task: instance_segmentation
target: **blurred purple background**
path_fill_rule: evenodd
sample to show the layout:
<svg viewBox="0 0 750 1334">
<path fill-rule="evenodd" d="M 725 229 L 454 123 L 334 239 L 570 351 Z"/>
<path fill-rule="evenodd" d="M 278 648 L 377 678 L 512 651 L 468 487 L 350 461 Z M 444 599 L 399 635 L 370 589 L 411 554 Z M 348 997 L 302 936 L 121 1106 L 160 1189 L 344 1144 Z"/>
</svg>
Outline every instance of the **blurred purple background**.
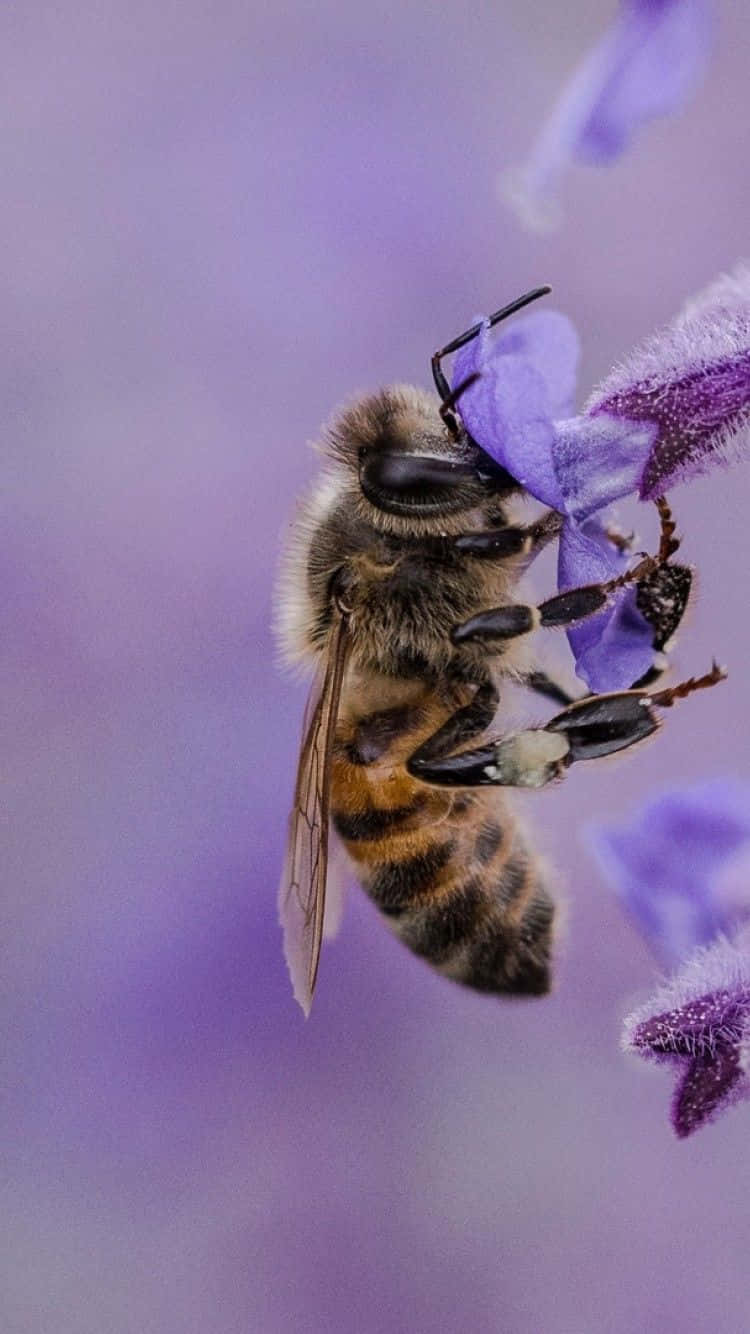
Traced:
<svg viewBox="0 0 750 1334">
<path fill-rule="evenodd" d="M 655 967 L 579 842 L 585 820 L 622 811 L 670 781 L 748 771 L 747 466 L 674 493 L 688 558 L 700 567 L 700 593 L 676 658 L 680 673 L 706 669 L 714 652 L 731 667 L 729 684 L 669 715 L 661 738 L 631 758 L 574 772 L 562 788 L 520 802 L 559 872 L 568 907 L 555 995 L 541 1003 L 502 1005 L 444 983 L 391 939 L 362 895 L 353 893 L 340 940 L 327 950 L 310 1023 L 291 1001 L 274 905 L 305 688 L 278 673 L 269 625 L 279 538 L 315 462 L 305 443 L 343 397 L 400 378 L 427 384 L 429 354 L 475 313 L 546 279 L 583 334 L 583 392 L 634 342 L 747 250 L 747 14 L 725 0 L 710 78 L 679 120 L 656 123 L 614 170 L 576 172 L 567 184 L 565 227 L 553 237 L 525 236 L 494 196 L 498 172 L 521 159 L 565 76 L 615 8 L 590 1 L 495 0 L 475 5 L 299 3 L 11 5 L 2 14 L 5 485 L 3 491 L 5 874 L 2 986 L 2 1328 L 12 1334 L 343 1334 L 471 1330 L 475 1334 L 630 1334 L 635 1330 L 737 1332 L 750 1324 L 747 1107 L 683 1144 L 667 1127 L 668 1078 L 619 1054 L 621 1015 L 652 986 Z"/>
</svg>

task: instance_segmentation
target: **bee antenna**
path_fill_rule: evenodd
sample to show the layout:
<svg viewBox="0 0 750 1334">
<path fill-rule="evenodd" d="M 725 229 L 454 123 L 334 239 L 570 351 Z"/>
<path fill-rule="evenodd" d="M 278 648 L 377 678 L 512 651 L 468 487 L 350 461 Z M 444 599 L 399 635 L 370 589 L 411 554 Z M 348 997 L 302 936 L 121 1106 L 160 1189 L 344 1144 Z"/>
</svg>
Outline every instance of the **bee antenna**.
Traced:
<svg viewBox="0 0 750 1334">
<path fill-rule="evenodd" d="M 432 356 L 431 363 L 433 378 L 439 395 L 444 405 L 448 405 L 451 398 L 451 391 L 447 380 L 440 367 L 442 358 L 453 353 L 477 336 L 485 325 L 485 321 L 476 324 L 453 340 Z M 549 285 L 543 285 L 528 292 L 489 316 L 488 327 L 492 327 L 541 297 L 550 293 L 552 289 Z"/>
<path fill-rule="evenodd" d="M 473 372 L 456 386 L 453 390 L 449 390 L 440 407 L 440 415 L 451 431 L 455 423 L 453 410 L 461 395 L 480 378 L 479 372 Z"/>
</svg>

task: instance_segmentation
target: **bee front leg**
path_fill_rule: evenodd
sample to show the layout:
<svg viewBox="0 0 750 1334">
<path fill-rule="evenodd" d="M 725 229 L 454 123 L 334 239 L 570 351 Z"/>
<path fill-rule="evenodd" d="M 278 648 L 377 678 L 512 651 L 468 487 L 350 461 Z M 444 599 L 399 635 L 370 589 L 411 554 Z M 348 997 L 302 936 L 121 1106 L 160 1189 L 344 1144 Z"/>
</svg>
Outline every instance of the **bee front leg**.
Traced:
<svg viewBox="0 0 750 1334">
<path fill-rule="evenodd" d="M 569 706 L 550 720 L 545 727 L 525 730 L 475 749 L 439 758 L 423 759 L 418 752 L 409 761 L 410 773 L 428 783 L 453 787 L 469 787 L 490 785 L 538 788 L 559 777 L 575 762 L 613 754 L 645 739 L 657 729 L 660 720 L 654 709 L 668 707 L 695 691 L 713 686 L 725 678 L 725 671 L 714 663 L 711 672 L 655 694 L 642 690 L 623 691 L 588 697 Z"/>
<path fill-rule="evenodd" d="M 564 517 L 551 509 L 534 523 L 527 526 L 506 526 L 499 528 L 462 534 L 452 540 L 453 547 L 462 554 L 482 559 L 502 559 L 516 555 L 536 556 L 548 543 L 559 535 Z"/>
</svg>

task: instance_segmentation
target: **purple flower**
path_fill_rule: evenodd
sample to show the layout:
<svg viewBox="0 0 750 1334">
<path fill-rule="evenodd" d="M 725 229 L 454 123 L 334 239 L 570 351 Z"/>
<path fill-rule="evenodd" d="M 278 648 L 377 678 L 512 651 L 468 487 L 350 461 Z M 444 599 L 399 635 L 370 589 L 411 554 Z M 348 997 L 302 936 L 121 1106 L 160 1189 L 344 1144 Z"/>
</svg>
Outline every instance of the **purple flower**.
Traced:
<svg viewBox="0 0 750 1334">
<path fill-rule="evenodd" d="M 646 803 L 631 820 L 589 830 L 590 845 L 627 911 L 663 960 L 673 966 L 698 947 L 708 944 L 720 933 L 730 933 L 750 918 L 750 787 L 730 779 L 715 779 L 692 787 L 668 792 Z"/>
<path fill-rule="evenodd" d="M 486 322 L 479 336 L 456 353 L 453 374 L 453 388 L 478 371 L 479 379 L 459 399 L 462 419 L 472 437 L 534 496 L 549 506 L 563 511 L 564 503 L 555 475 L 552 454 L 556 419 L 568 417 L 573 411 L 579 353 L 579 338 L 571 321 L 559 312 L 544 310 L 519 317 L 493 341 Z M 475 324 L 485 317 L 476 316 Z"/>
<path fill-rule="evenodd" d="M 721 277 L 689 302 L 671 324 L 644 343 L 611 372 L 586 403 L 585 416 L 600 429 L 610 421 L 619 434 L 638 425 L 651 432 L 650 449 L 628 451 L 634 467 L 637 492 L 642 500 L 654 499 L 676 484 L 707 472 L 717 463 L 726 463 L 750 453 L 750 265 L 743 263 L 732 274 Z M 580 447 L 594 465 L 589 474 L 591 481 L 580 485 L 584 469 L 563 489 L 569 510 L 596 507 L 596 435 L 594 431 Z"/>
<path fill-rule="evenodd" d="M 699 950 L 668 984 L 659 989 L 649 1002 L 632 1013 L 624 1023 L 623 1048 L 655 1062 L 676 1066 L 678 1075 L 670 1116 L 676 1134 L 683 1139 L 737 1101 L 750 1097 L 748 1058 L 750 1054 L 750 933 L 746 930 L 732 942 L 722 937 L 709 948 Z"/>
<path fill-rule="evenodd" d="M 454 387 L 476 371 L 480 379 L 461 396 L 460 408 L 465 424 L 477 443 L 538 499 L 567 516 L 560 541 L 559 586 L 564 589 L 620 574 L 625 565 L 620 552 L 608 539 L 602 512 L 617 499 L 632 495 L 651 501 L 673 486 L 750 453 L 750 265 L 742 264 L 687 303 L 678 317 L 619 364 L 591 396 L 579 417 L 572 414 L 579 341 L 569 320 L 554 311 L 526 315 L 492 344 L 488 327 L 455 357 Z M 619 592 L 606 610 L 569 633 L 578 673 L 596 692 L 627 687 L 645 672 L 653 659 L 654 635 L 638 609 L 633 589 Z"/>
<path fill-rule="evenodd" d="M 569 422 L 557 422 L 550 462 L 566 513 L 579 522 L 628 493 L 650 501 L 675 486 L 750 453 L 750 265 L 742 263 L 730 275 L 723 276 L 686 304 L 674 321 L 629 354 L 589 397 L 582 415 Z"/>
<path fill-rule="evenodd" d="M 568 630 L 568 639 L 576 661 L 576 673 L 594 690 L 628 689 L 647 672 L 654 660 L 654 631 L 637 608 L 635 587 L 620 592 L 605 610 Z M 606 581 L 621 574 L 629 563 L 628 557 L 609 540 L 606 530 L 595 518 L 580 526 L 569 521 L 564 526 L 560 537 L 558 563 L 558 585 L 561 591 L 586 584 Z"/>
<path fill-rule="evenodd" d="M 522 168 L 505 174 L 502 184 L 504 196 L 528 226 L 541 231 L 555 225 L 559 217 L 558 195 L 563 174 L 573 162 L 598 165 L 611 163 L 626 149 L 637 129 L 648 120 L 679 110 L 691 94 L 703 73 L 710 44 L 711 15 L 708 0 L 622 0 L 617 18 L 570 78 Z"/>
<path fill-rule="evenodd" d="M 623 463 L 608 445 L 616 434 L 610 420 L 594 424 L 583 418 L 572 418 L 579 351 L 579 339 L 572 323 L 559 312 L 545 311 L 522 316 L 493 342 L 486 324 L 479 337 L 457 352 L 453 373 L 454 388 L 479 371 L 479 380 L 461 395 L 460 408 L 464 424 L 477 443 L 520 482 L 535 498 L 565 514 L 567 505 L 563 484 L 573 490 L 578 455 L 596 477 L 602 507 L 636 486 L 637 479 L 625 448 Z M 648 670 L 654 658 L 653 631 L 635 606 L 635 590 L 623 590 L 603 612 L 568 632 L 578 674 L 595 690 L 627 688 Z M 558 585 L 561 590 L 616 577 L 628 566 L 627 557 L 609 539 L 603 525 L 593 518 L 583 525 L 568 521 L 562 528 L 559 550 Z M 649 448 L 654 432 L 629 424 L 619 437 L 628 442 L 644 440 Z M 595 467 L 591 461 L 593 436 L 599 438 L 600 448 Z M 623 467 L 627 472 L 627 486 L 622 486 Z M 611 461 L 607 469 L 601 465 L 608 457 Z M 577 434 L 584 436 L 579 449 Z"/>
</svg>

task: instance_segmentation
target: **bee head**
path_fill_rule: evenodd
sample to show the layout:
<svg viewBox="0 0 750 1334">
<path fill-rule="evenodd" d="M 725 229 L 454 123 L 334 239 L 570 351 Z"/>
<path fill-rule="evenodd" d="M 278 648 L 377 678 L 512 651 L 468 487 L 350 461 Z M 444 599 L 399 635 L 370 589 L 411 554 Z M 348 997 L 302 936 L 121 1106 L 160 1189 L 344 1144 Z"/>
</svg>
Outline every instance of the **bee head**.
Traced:
<svg viewBox="0 0 750 1334">
<path fill-rule="evenodd" d="M 476 508 L 493 496 L 517 488 L 517 483 L 485 454 L 458 423 L 458 429 L 452 431 L 440 413 L 440 403 L 431 395 L 410 386 L 395 386 L 355 402 L 333 425 L 327 436 L 327 450 L 348 473 L 375 518 L 385 515 L 414 520 L 442 519 Z"/>
</svg>

